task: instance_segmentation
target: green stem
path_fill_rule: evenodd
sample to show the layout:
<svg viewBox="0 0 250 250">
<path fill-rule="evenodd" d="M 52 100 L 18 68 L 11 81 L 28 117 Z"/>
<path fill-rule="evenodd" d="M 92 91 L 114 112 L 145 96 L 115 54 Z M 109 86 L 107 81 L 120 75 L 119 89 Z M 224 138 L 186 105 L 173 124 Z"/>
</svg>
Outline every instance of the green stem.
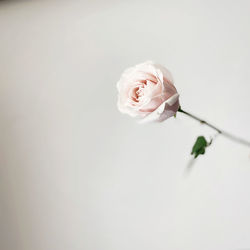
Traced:
<svg viewBox="0 0 250 250">
<path fill-rule="evenodd" d="M 181 107 L 179 107 L 178 111 L 198 121 L 202 124 L 204 124 L 211 128 L 215 130 L 220 134 L 236 142 L 250 147 L 250 142 L 236 136 L 218 128 L 210 123 L 188 112 L 181 109 Z"/>
</svg>

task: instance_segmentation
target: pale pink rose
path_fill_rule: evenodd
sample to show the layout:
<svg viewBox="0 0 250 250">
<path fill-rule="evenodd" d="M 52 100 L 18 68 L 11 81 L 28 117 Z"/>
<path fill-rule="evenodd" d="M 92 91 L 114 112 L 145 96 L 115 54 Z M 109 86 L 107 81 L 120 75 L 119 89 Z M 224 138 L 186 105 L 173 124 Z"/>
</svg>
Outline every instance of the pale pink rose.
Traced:
<svg viewBox="0 0 250 250">
<path fill-rule="evenodd" d="M 143 122 L 154 121 L 162 121 L 176 114 L 179 107 L 179 96 L 175 87 L 173 84 L 173 79 L 170 72 L 164 67 L 150 61 L 148 61 L 125 70 L 117 84 L 118 92 L 118 108 L 120 112 L 128 114 L 131 116 L 141 118 Z"/>
</svg>

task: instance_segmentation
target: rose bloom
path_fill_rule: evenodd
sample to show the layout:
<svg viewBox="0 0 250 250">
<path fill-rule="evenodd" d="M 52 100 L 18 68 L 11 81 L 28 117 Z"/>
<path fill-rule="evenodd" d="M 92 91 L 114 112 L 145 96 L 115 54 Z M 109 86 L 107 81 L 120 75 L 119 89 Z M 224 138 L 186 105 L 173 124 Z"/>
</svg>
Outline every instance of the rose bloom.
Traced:
<svg viewBox="0 0 250 250">
<path fill-rule="evenodd" d="M 117 84 L 118 92 L 118 108 L 120 112 L 125 113 L 131 116 L 140 118 L 142 122 L 157 121 L 161 122 L 172 116 L 174 116 L 179 107 L 179 95 L 173 83 L 173 79 L 170 72 L 164 67 L 150 61 L 148 61 L 125 70 Z"/>
</svg>

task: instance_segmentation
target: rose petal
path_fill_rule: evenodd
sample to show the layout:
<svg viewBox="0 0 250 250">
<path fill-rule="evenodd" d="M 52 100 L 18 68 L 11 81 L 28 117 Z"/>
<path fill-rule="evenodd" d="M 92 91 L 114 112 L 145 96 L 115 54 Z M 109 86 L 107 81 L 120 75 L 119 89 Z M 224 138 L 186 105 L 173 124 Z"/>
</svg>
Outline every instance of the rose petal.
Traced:
<svg viewBox="0 0 250 250">
<path fill-rule="evenodd" d="M 139 121 L 140 124 L 145 123 L 157 121 L 161 122 L 162 121 L 174 115 L 177 111 L 179 107 L 179 103 L 178 98 L 179 100 L 179 94 L 177 93 L 171 97 L 164 102 L 155 110 L 146 116 L 146 117 Z"/>
</svg>

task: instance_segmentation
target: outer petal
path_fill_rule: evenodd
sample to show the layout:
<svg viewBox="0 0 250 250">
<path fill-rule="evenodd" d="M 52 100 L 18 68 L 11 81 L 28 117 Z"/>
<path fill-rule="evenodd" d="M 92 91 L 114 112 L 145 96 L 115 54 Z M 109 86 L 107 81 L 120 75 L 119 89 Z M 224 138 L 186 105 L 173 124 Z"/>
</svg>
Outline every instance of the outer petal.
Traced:
<svg viewBox="0 0 250 250">
<path fill-rule="evenodd" d="M 154 66 L 162 72 L 164 78 L 166 79 L 173 84 L 174 82 L 172 75 L 168 69 L 163 66 L 159 64 L 156 64 L 155 62 Z"/>
<path fill-rule="evenodd" d="M 156 110 L 149 114 L 143 119 L 138 122 L 140 123 L 157 122 L 161 122 L 174 115 L 177 111 L 179 107 L 179 94 L 177 93 L 171 97 L 161 104 Z"/>
<path fill-rule="evenodd" d="M 146 61 L 146 62 L 139 64 L 136 65 L 127 69 L 123 72 L 121 77 L 119 81 L 117 83 L 117 88 L 119 92 L 125 84 L 132 83 L 136 80 L 143 79 L 145 79 L 145 74 L 146 76 L 149 74 L 155 75 L 155 68 L 153 62 L 149 61 Z"/>
</svg>

